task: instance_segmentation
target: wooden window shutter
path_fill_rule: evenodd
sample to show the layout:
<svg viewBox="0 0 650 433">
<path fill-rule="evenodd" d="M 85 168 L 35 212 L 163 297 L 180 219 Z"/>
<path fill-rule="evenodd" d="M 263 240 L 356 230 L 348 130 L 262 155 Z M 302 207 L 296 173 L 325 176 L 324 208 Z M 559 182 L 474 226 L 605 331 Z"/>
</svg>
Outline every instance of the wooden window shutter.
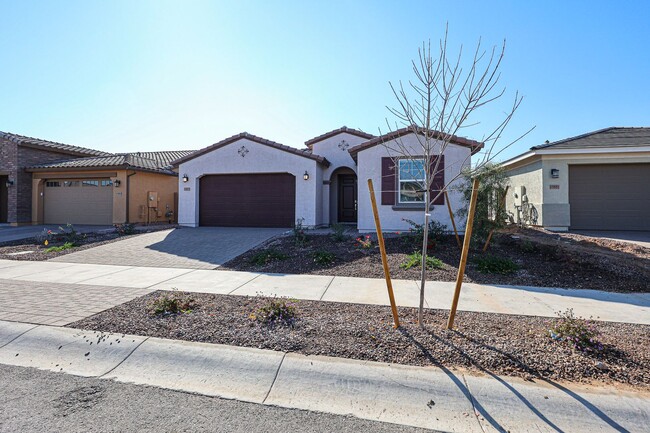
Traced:
<svg viewBox="0 0 650 433">
<path fill-rule="evenodd" d="M 445 177 L 444 173 L 445 169 L 444 162 L 444 155 L 440 155 L 439 157 L 433 157 L 431 161 L 430 171 L 434 176 L 432 183 L 431 182 L 430 194 L 431 200 L 444 188 L 445 184 Z M 444 198 L 444 194 L 442 194 L 438 197 L 431 203 L 434 205 L 440 205 L 445 204 Z M 440 158 L 440 161 L 438 165 L 437 172 L 433 174 L 436 164 L 437 158 Z"/>
<path fill-rule="evenodd" d="M 390 157 L 382 157 L 381 162 L 381 205 L 395 205 L 396 195 L 396 163 L 394 159 Z"/>
</svg>

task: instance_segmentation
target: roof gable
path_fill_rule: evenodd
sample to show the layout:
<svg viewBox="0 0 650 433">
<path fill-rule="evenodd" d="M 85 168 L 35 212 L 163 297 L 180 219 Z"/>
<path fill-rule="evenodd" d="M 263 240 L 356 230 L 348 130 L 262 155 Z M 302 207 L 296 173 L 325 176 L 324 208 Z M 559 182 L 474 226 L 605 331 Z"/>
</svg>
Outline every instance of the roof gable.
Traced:
<svg viewBox="0 0 650 433">
<path fill-rule="evenodd" d="M 422 135 L 425 130 L 422 128 L 405 127 L 374 138 L 349 149 L 350 153 L 355 160 L 358 153 L 362 151 L 375 146 L 398 138 L 413 133 L 413 134 L 417 133 Z M 484 143 L 453 135 L 449 135 L 448 140 L 450 143 L 470 148 L 472 154 L 474 154 L 484 147 Z M 439 135 L 444 136 L 444 134 L 434 130 L 430 130 L 431 135 Z"/>
<path fill-rule="evenodd" d="M 91 155 L 98 156 L 104 156 L 111 155 L 110 153 L 82 147 L 65 144 L 51 141 L 4 132 L 0 132 L 0 136 L 21 146 L 30 147 L 53 151 L 54 152 L 68 154 L 78 156 L 87 156 Z"/>
<path fill-rule="evenodd" d="M 335 136 L 342 133 L 346 133 L 367 139 L 371 139 L 375 137 L 374 135 L 355 129 L 342 126 L 341 128 L 333 130 L 313 138 L 309 140 L 305 141 L 305 145 L 310 149 L 312 148 L 315 143 L 322 141 Z"/>
<path fill-rule="evenodd" d="M 256 143 L 264 145 L 299 156 L 314 160 L 319 163 L 329 167 L 329 162 L 324 157 L 312 154 L 312 153 L 306 150 L 301 150 L 275 142 L 242 131 L 242 133 L 232 136 L 205 148 L 197 151 L 191 154 L 173 161 L 172 164 L 176 166 L 200 156 L 211 152 L 220 148 L 238 141 L 242 139 L 247 139 Z"/>
</svg>

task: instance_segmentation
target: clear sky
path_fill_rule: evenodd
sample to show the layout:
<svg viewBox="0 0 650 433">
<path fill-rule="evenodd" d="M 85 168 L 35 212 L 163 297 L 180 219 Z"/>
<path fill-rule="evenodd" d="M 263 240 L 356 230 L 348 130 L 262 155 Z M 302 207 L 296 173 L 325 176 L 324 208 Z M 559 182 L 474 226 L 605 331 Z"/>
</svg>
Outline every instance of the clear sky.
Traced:
<svg viewBox="0 0 650 433">
<path fill-rule="evenodd" d="M 559 139 L 610 126 L 650 126 L 650 1 L 638 1 L 322 1 L 132 1 L 62 1 L 0 0 L 0 130 L 114 152 L 197 149 L 243 131 L 299 148 L 305 140 L 344 125 L 373 133 L 386 126 L 387 106 L 395 103 L 388 82 L 412 79 L 411 62 L 423 40 L 438 41 L 449 23 L 451 49 L 473 48 L 480 36 L 487 47 L 507 43 L 501 79 L 511 97 L 516 89 L 526 98 L 505 135 L 506 141 L 536 125 L 534 132 L 502 155 L 506 159 L 545 141 Z M 481 117 L 470 138 L 479 138 L 502 112 L 498 105 Z"/>
</svg>

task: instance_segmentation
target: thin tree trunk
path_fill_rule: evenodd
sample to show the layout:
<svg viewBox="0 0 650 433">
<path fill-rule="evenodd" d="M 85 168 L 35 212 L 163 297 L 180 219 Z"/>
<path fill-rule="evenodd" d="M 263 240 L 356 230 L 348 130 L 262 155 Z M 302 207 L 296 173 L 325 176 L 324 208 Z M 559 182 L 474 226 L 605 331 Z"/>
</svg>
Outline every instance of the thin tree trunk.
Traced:
<svg viewBox="0 0 650 433">
<path fill-rule="evenodd" d="M 428 238 L 429 222 L 429 213 L 430 209 L 429 200 L 429 190 L 425 191 L 425 209 L 424 230 L 423 234 L 422 257 L 421 270 L 420 293 L 420 298 L 418 314 L 418 323 L 420 327 L 423 327 L 423 313 L 425 294 L 426 272 L 426 266 Z"/>
</svg>

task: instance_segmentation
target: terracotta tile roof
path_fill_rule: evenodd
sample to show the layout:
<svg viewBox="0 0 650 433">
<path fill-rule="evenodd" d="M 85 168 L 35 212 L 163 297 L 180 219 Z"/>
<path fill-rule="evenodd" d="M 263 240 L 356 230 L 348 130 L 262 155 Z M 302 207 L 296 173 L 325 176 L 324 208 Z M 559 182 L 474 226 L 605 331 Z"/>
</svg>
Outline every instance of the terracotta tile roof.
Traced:
<svg viewBox="0 0 650 433">
<path fill-rule="evenodd" d="M 599 130 L 561 140 L 532 147 L 531 150 L 537 150 L 550 148 L 555 149 L 573 149 L 592 148 L 625 147 L 650 146 L 650 127 L 611 127 Z"/>
<path fill-rule="evenodd" d="M 232 136 L 191 154 L 173 161 L 173 165 L 177 167 L 180 164 L 205 154 L 222 147 L 235 142 L 241 139 L 245 139 L 280 150 L 317 161 L 317 162 L 326 166 L 330 165 L 329 161 L 321 156 L 315 155 L 309 151 L 302 150 L 288 146 L 250 134 L 246 132 L 242 132 L 242 133 Z"/>
<path fill-rule="evenodd" d="M 172 170 L 171 160 L 186 156 L 196 151 L 161 151 L 159 152 L 142 152 L 119 154 L 105 156 L 81 158 L 36 165 L 28 168 L 28 171 L 42 171 L 51 170 L 74 169 L 113 168 L 143 170 L 168 174 L 175 174 Z"/>
<path fill-rule="evenodd" d="M 311 149 L 314 143 L 327 139 L 341 133 L 346 133 L 367 139 L 371 139 L 375 137 L 374 135 L 355 129 L 342 126 L 341 128 L 330 131 L 326 133 L 313 138 L 304 142 L 306 146 Z"/>
<path fill-rule="evenodd" d="M 23 146 L 33 147 L 45 149 L 67 154 L 83 156 L 93 155 L 98 156 L 112 155 L 110 153 L 61 143 L 29 137 L 11 133 L 3 132 L 0 131 L 0 137 L 16 143 Z"/>
<path fill-rule="evenodd" d="M 413 128 L 405 127 L 385 134 L 360 144 L 349 149 L 351 155 L 356 161 L 356 156 L 359 152 L 364 150 L 400 137 L 414 132 Z M 484 145 L 484 143 L 453 135 L 449 138 L 449 142 L 472 149 L 472 154 L 478 152 Z M 432 134 L 442 134 L 437 131 L 431 130 Z M 418 128 L 419 133 L 425 130 L 422 128 Z"/>
</svg>

